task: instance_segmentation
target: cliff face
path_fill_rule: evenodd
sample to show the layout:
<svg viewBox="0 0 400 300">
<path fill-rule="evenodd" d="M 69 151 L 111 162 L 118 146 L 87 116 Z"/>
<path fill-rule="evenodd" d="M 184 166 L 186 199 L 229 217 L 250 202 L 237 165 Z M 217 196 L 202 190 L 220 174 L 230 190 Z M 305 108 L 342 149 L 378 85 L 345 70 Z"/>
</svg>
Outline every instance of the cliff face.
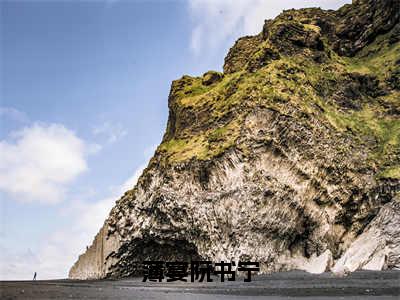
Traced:
<svg viewBox="0 0 400 300">
<path fill-rule="evenodd" d="M 260 34 L 239 39 L 230 50 L 225 60 L 223 73 L 210 71 L 199 77 L 184 76 L 172 83 L 169 99 L 169 119 L 163 140 L 135 187 L 127 192 L 118 200 L 90 248 L 81 255 L 70 271 L 70 278 L 94 278 L 131 276 L 138 272 L 138 262 L 145 260 L 186 260 L 202 258 L 214 261 L 225 260 L 248 260 L 259 261 L 264 272 L 296 269 L 318 272 L 332 269 L 337 272 L 345 272 L 364 267 L 377 269 L 400 267 L 400 217 L 398 196 L 400 188 L 400 0 L 359 0 L 336 11 L 326 11 L 315 8 L 285 11 L 273 20 L 267 20 Z M 364 251 L 364 256 L 358 254 L 364 242 L 373 240 L 373 244 Z"/>
</svg>

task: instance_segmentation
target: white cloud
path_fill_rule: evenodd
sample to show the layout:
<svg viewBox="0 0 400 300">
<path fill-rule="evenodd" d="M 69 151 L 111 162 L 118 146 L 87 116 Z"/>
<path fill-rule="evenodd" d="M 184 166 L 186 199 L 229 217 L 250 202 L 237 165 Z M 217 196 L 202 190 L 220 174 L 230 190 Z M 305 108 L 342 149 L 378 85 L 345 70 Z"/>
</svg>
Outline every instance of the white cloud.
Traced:
<svg viewBox="0 0 400 300">
<path fill-rule="evenodd" d="M 61 201 L 66 190 L 66 185 L 87 169 L 86 156 L 89 152 L 93 152 L 96 147 L 88 145 L 82 140 L 76 136 L 74 132 L 59 124 L 42 124 L 36 123 L 31 126 L 12 133 L 10 139 L 0 141 L 0 190 L 9 194 L 18 201 L 25 202 L 31 202 L 54 203 Z"/>
<path fill-rule="evenodd" d="M 127 134 L 127 132 L 124 128 L 124 127 L 121 123 L 117 123 L 105 122 L 93 128 L 93 134 L 105 136 L 107 139 L 108 143 L 113 143 L 117 141 L 123 137 Z"/>
<path fill-rule="evenodd" d="M 103 224 L 108 214 L 115 203 L 122 193 L 134 186 L 144 167 L 142 166 L 135 171 L 133 175 L 118 188 L 118 192 L 114 193 L 110 196 L 94 203 L 79 201 L 74 202 L 69 205 L 64 213 L 63 217 L 70 219 L 72 226 L 58 230 L 42 241 L 42 245 L 35 254 L 29 249 L 21 253 L 10 252 L 5 248 L 1 249 L 0 262 L 0 280 L 22 280 L 31 279 L 35 270 L 38 274 L 38 279 L 47 279 L 66 278 L 70 268 L 77 259 L 79 255 L 85 251 L 85 247 L 90 245 L 95 235 Z"/>
<path fill-rule="evenodd" d="M 226 46 L 226 43 L 241 36 L 258 34 L 261 30 L 265 19 L 269 19 L 273 18 L 285 9 L 308 7 L 319 7 L 327 9 L 335 9 L 346 3 L 351 3 L 351 0 L 310 0 L 306 1 L 292 0 L 284 0 L 278 1 L 264 0 L 190 0 L 189 6 L 191 15 L 194 22 L 194 26 L 191 37 L 191 48 L 196 55 L 209 51 L 214 51 L 217 47 Z"/>
<path fill-rule="evenodd" d="M 68 203 L 62 210 L 61 217 L 69 220 L 70 226 L 61 229 L 54 232 L 48 237 L 42 240 L 42 245 L 35 253 L 29 249 L 19 253 L 9 251 L 6 247 L 0 245 L 0 280 L 22 280 L 31 279 L 35 270 L 38 275 L 38 279 L 46 279 L 67 278 L 69 270 L 78 257 L 92 242 L 95 235 L 103 224 L 115 202 L 122 194 L 128 190 L 133 188 L 146 165 L 144 164 L 136 169 L 128 179 L 124 181 L 121 185 L 113 189 L 109 196 L 100 200 L 95 202 L 91 202 L 79 200 Z M 154 147 L 148 147 L 144 152 L 146 161 L 150 158 L 148 153 L 153 154 Z"/>
<path fill-rule="evenodd" d="M 7 248 L 0 244 L 0 254 L 1 252 L 0 261 L 0 280 L 27 279 L 32 279 L 34 271 L 35 273 L 34 267 L 39 261 L 36 255 L 29 248 L 21 252 L 11 251 Z"/>
</svg>

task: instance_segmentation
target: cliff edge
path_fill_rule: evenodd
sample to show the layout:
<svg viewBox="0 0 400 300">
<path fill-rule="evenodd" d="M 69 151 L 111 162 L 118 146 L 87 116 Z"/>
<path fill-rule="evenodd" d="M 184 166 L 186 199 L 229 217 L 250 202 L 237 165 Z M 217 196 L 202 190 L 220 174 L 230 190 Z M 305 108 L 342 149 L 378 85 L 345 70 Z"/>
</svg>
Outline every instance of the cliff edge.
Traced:
<svg viewBox="0 0 400 300">
<path fill-rule="evenodd" d="M 259 35 L 240 38 L 230 50 L 225 59 L 223 73 L 210 71 L 199 77 L 184 76 L 172 83 L 168 102 L 169 116 L 166 132 L 161 143 L 135 186 L 119 199 L 90 247 L 71 268 L 69 277 L 81 279 L 131 276 L 140 273 L 140 262 L 144 260 L 178 260 L 205 259 L 214 261 L 248 260 L 259 261 L 263 272 L 302 269 L 311 272 L 333 271 L 343 273 L 361 268 L 378 269 L 400 267 L 400 213 L 399 209 L 400 171 L 400 0 L 358 0 L 335 11 L 312 8 L 285 11 L 273 20 L 267 20 Z"/>
</svg>

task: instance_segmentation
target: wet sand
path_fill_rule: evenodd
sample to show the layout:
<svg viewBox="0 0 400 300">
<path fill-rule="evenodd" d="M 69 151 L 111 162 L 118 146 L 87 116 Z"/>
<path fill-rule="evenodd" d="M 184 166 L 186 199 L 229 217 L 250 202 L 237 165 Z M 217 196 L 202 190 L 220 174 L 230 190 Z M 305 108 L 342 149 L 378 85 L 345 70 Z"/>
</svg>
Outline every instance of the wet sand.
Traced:
<svg viewBox="0 0 400 300">
<path fill-rule="evenodd" d="M 164 282 L 142 282 L 142 278 L 135 278 L 119 280 L 104 280 L 82 281 L 73 280 L 19 281 L 0 281 L 0 299 L 172 299 L 247 299 L 251 298 L 260 299 L 365 299 L 400 299 L 400 271 L 383 271 L 379 272 L 367 271 L 360 271 L 341 278 L 328 273 L 318 275 L 314 275 L 298 271 L 292 271 L 254 277 L 251 283 L 243 282 L 243 278 L 237 278 L 235 282 L 219 282 L 219 278 L 213 276 L 214 282 L 208 283 L 174 282 L 170 283 Z"/>
</svg>

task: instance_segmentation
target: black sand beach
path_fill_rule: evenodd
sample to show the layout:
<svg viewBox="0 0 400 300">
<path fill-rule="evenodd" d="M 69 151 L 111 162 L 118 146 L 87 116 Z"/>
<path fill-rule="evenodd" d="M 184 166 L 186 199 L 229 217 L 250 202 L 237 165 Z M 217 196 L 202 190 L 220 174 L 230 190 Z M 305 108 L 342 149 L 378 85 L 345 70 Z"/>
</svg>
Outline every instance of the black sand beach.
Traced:
<svg viewBox="0 0 400 300">
<path fill-rule="evenodd" d="M 219 278 L 215 278 L 213 283 L 192 283 L 142 282 L 142 278 L 136 278 L 120 280 L 105 280 L 83 281 L 70 280 L 22 281 L 1 281 L 1 299 L 146 299 L 247 299 L 251 298 L 262 299 L 291 299 L 295 298 L 308 299 L 399 299 L 400 293 L 400 271 L 359 271 L 342 278 L 336 277 L 330 273 L 315 275 L 297 271 L 293 272 L 286 272 L 260 276 L 255 277 L 251 283 L 243 282 L 240 278 L 233 282 L 219 282 Z"/>
</svg>

